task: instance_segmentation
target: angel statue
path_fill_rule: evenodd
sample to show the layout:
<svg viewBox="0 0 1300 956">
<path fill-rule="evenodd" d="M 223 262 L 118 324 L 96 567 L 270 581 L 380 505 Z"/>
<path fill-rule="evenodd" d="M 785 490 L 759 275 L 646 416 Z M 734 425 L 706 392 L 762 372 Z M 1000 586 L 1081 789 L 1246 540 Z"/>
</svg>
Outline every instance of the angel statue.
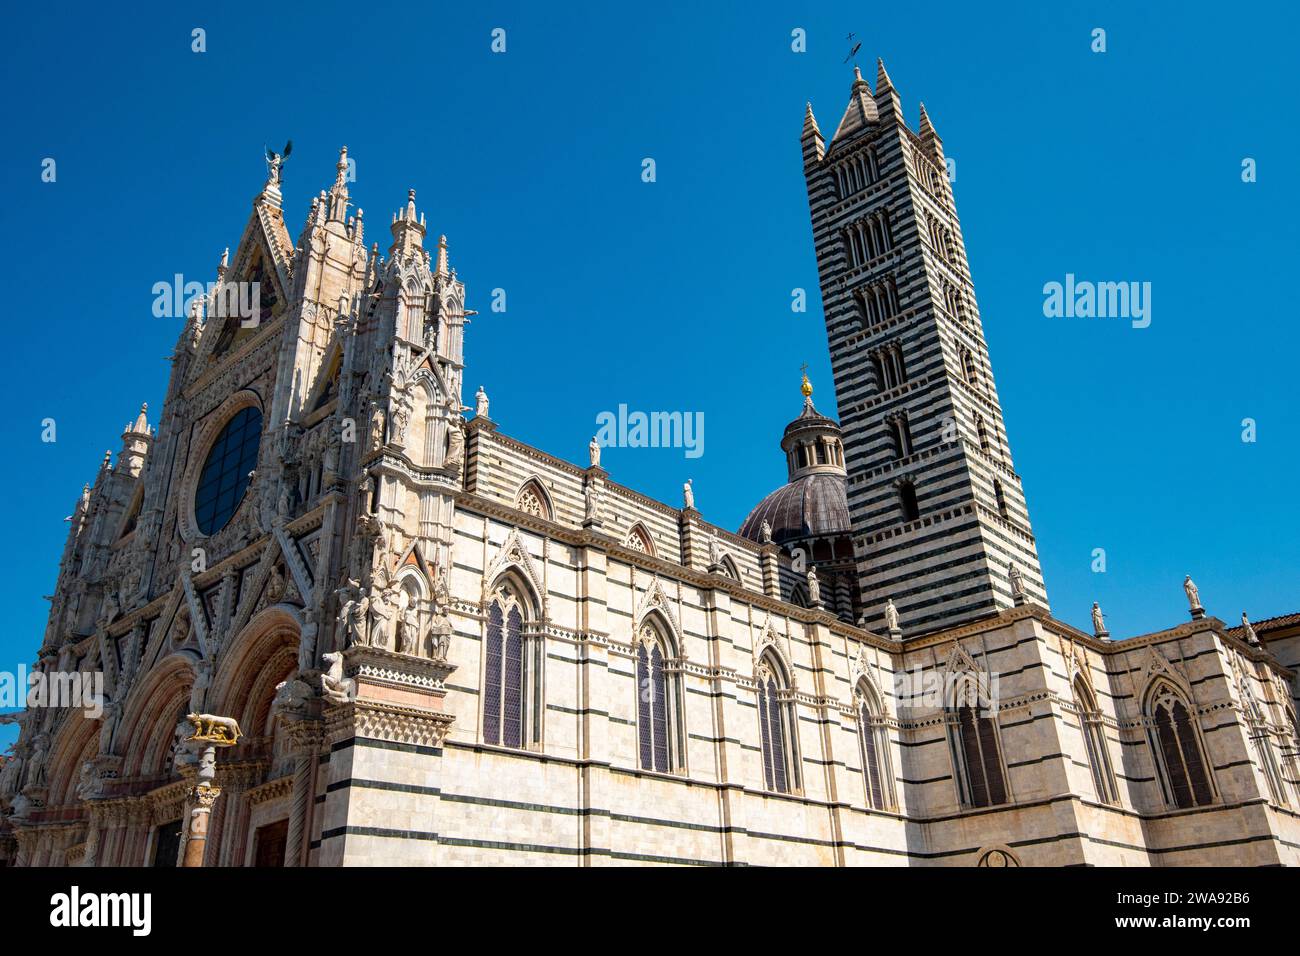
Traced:
<svg viewBox="0 0 1300 956">
<path fill-rule="evenodd" d="M 264 147 L 268 169 L 268 181 L 278 186 L 281 181 L 281 168 L 283 161 L 288 158 L 292 150 L 292 140 L 288 140 L 280 154 Z"/>
</svg>

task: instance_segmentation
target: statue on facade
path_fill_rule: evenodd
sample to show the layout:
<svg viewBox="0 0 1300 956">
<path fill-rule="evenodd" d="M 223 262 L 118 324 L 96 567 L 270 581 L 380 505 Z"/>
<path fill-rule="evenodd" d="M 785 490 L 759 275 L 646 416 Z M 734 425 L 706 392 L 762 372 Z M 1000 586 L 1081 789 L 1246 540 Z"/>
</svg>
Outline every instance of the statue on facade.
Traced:
<svg viewBox="0 0 1300 956">
<path fill-rule="evenodd" d="M 594 435 L 588 445 L 590 467 L 600 467 L 601 457 L 601 446 Z"/>
<path fill-rule="evenodd" d="M 449 401 L 449 408 L 453 411 L 448 426 L 448 448 L 443 467 L 447 469 L 459 468 L 463 463 L 465 444 L 465 438 L 462 419 L 459 413 L 456 401 L 453 399 Z"/>
<path fill-rule="evenodd" d="M 760 533 L 760 544 L 771 544 L 773 541 L 771 524 L 765 519 L 761 522 Z"/>
<path fill-rule="evenodd" d="M 684 484 L 683 489 L 684 505 L 684 509 L 689 510 L 695 508 L 695 503 L 692 485 L 694 479 L 688 479 Z"/>
<path fill-rule="evenodd" d="M 1091 612 L 1091 616 L 1094 632 L 1097 636 L 1101 636 L 1107 633 L 1104 621 L 1104 616 L 1099 606 L 1099 602 L 1094 602 Z"/>
<path fill-rule="evenodd" d="M 419 632 L 418 609 L 404 589 L 399 592 L 398 601 L 399 610 L 397 619 L 398 631 L 397 649 L 400 654 L 414 654 L 418 651 Z"/>
<path fill-rule="evenodd" d="M 888 597 L 885 607 L 884 612 L 886 627 L 889 632 L 896 632 L 900 630 L 898 610 L 892 599 Z"/>
<path fill-rule="evenodd" d="M 448 615 L 447 610 L 444 606 L 433 618 L 430 624 L 425 642 L 428 656 L 433 660 L 445 662 L 449 651 L 450 640 L 453 628 Z"/>
<path fill-rule="evenodd" d="M 389 622 L 397 612 L 396 597 L 391 587 L 382 590 L 375 588 L 370 596 L 370 604 L 369 645 L 383 649 L 388 649 L 391 626 Z"/>
<path fill-rule="evenodd" d="M 1247 614 L 1244 610 L 1241 616 L 1243 635 L 1246 641 L 1252 645 L 1259 645 L 1260 641 L 1252 625 L 1248 619 Z"/>
<path fill-rule="evenodd" d="M 323 694 L 326 699 L 333 703 L 346 703 L 355 696 L 355 681 L 344 677 L 343 656 L 341 652 L 330 652 L 323 655 L 323 660 L 326 665 L 326 670 L 322 673 L 321 680 Z"/>
<path fill-rule="evenodd" d="M 589 522 L 594 522 L 598 520 L 599 495 L 593 482 L 588 481 L 584 490 L 585 516 L 585 520 Z"/>
<path fill-rule="evenodd" d="M 303 610 L 304 624 L 299 638 L 298 653 L 298 673 L 302 674 L 312 669 L 314 665 L 318 630 L 319 626 L 319 612 L 314 608 L 309 606 Z"/>
<path fill-rule="evenodd" d="M 1012 563 L 1009 569 L 1009 578 L 1012 596 L 1016 599 L 1024 599 L 1026 596 L 1023 574 L 1020 569 L 1016 564 Z"/>
<path fill-rule="evenodd" d="M 489 418 L 489 400 L 484 388 L 480 385 L 475 395 L 475 413 L 476 417 L 485 419 Z"/>
<path fill-rule="evenodd" d="M 121 715 L 121 704 L 114 701 L 108 701 L 104 706 L 99 731 L 99 752 L 103 755 L 111 754 L 113 741 Z"/>
<path fill-rule="evenodd" d="M 1190 605 L 1190 609 L 1194 612 L 1203 610 L 1199 597 L 1199 590 L 1188 574 L 1183 583 L 1184 590 Z"/>
<path fill-rule="evenodd" d="M 268 148 L 264 147 L 268 173 L 268 184 L 279 186 L 281 182 L 281 168 L 283 163 L 289 156 L 292 150 L 292 140 L 288 140 L 281 153 L 277 153 Z"/>
<path fill-rule="evenodd" d="M 809 566 L 806 576 L 809 599 L 810 605 L 815 606 L 821 604 L 820 583 L 815 566 Z"/>
<path fill-rule="evenodd" d="M 371 412 L 370 419 L 370 442 L 372 451 L 378 451 L 383 447 L 385 439 L 385 412 L 379 405 L 377 401 L 370 401 Z"/>
</svg>

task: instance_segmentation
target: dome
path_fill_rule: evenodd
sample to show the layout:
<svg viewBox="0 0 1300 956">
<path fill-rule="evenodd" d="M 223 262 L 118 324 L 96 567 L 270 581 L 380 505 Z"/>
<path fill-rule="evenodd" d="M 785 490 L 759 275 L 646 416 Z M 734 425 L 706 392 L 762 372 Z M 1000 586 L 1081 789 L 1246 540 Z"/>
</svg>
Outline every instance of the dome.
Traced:
<svg viewBox="0 0 1300 956">
<path fill-rule="evenodd" d="M 738 532 L 749 540 L 760 541 L 763 521 L 770 525 L 773 541 L 780 544 L 793 540 L 815 537 L 829 537 L 850 534 L 851 528 L 846 491 L 846 479 L 842 474 L 814 473 L 805 475 L 769 493 L 751 512 Z"/>
</svg>

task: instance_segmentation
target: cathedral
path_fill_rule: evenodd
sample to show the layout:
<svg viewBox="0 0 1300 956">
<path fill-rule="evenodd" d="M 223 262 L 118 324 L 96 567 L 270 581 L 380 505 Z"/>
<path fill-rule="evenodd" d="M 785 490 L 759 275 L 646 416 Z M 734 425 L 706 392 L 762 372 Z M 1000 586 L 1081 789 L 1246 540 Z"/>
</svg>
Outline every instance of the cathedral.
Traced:
<svg viewBox="0 0 1300 956">
<path fill-rule="evenodd" d="M 939 135 L 923 108 L 913 131 L 882 63 L 873 87 L 856 70 L 842 118 L 828 139 L 808 106 L 800 141 L 836 397 L 836 418 L 819 409 L 807 377 L 767 455 L 784 455 L 789 481 L 758 502 L 737 532 L 711 523 L 688 483 L 681 502 L 661 503 L 617 482 L 601 465 L 600 443 L 553 456 L 493 419 L 487 393 L 464 394 L 466 297 L 444 237 L 429 236 L 413 190 L 392 220 L 386 252 L 366 240 L 361 209 L 351 214 L 346 150 L 294 239 L 282 209 L 282 157 L 274 153 L 242 236 L 185 318 L 161 409 L 141 408 L 76 503 L 34 675 L 103 675 L 102 707 L 30 706 L 19 715 L 20 739 L 0 766 L 0 864 L 18 866 L 613 865 L 1147 866 L 1300 864 L 1300 729 L 1296 716 L 1300 614 L 1230 626 L 1207 612 L 1188 577 L 1186 618 L 1152 634 L 1111 635 L 1097 607 L 1088 633 L 1052 617 L 1020 476 L 1014 468 Z"/>
</svg>

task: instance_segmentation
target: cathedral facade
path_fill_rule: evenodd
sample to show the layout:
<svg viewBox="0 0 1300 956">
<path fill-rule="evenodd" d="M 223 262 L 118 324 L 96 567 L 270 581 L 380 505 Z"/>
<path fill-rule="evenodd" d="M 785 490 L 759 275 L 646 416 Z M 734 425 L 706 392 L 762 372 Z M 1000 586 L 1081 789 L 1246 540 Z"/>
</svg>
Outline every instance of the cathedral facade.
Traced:
<svg viewBox="0 0 1300 956">
<path fill-rule="evenodd" d="M 35 672 L 103 674 L 104 708 L 29 707 L 15 749 L 0 767 L 0 861 L 10 865 L 212 866 L 741 864 L 930 866 L 1300 864 L 1300 730 L 1296 718 L 1300 615 L 1231 627 L 1206 613 L 1189 578 L 1187 619 L 1158 632 L 1116 639 L 1097 609 L 1091 634 L 1052 617 L 1020 479 L 1013 467 L 939 137 L 924 110 L 914 133 L 882 63 L 874 89 L 858 74 L 843 119 L 827 141 L 808 107 L 801 142 L 839 417 L 818 412 L 809 381 L 779 442 L 790 480 L 758 503 L 737 533 L 710 523 L 687 483 L 681 503 L 662 504 L 612 480 L 595 442 L 574 461 L 532 447 L 496 422 L 483 389 L 463 404 L 465 296 L 443 237 L 432 243 L 412 192 L 391 223 L 387 253 L 365 243 L 363 213 L 350 214 L 346 151 L 295 241 L 284 220 L 277 155 L 238 244 L 185 322 L 156 426 L 143 408 L 76 504 Z M 221 307 L 257 283 L 252 315 Z"/>
</svg>

